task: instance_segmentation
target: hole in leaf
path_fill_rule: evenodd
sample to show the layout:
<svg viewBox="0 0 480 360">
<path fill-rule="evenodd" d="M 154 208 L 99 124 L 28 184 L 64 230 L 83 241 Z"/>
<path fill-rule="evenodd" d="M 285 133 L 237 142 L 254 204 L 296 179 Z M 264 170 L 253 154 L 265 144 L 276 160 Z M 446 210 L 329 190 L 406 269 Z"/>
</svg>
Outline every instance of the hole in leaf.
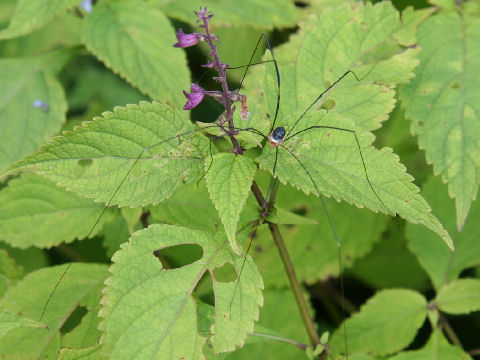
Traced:
<svg viewBox="0 0 480 360">
<path fill-rule="evenodd" d="M 210 275 L 210 272 L 206 271 L 198 283 L 193 292 L 194 297 L 200 300 L 204 303 L 208 304 L 215 307 L 215 297 L 213 289 L 213 284 L 212 279 Z"/>
<path fill-rule="evenodd" d="M 215 280 L 221 282 L 232 282 L 236 280 L 237 278 L 237 273 L 235 268 L 231 263 L 227 262 L 221 267 L 215 268 L 213 273 L 214 275 Z"/>
<path fill-rule="evenodd" d="M 164 248 L 159 250 L 155 250 L 153 253 L 159 260 L 162 264 L 165 269 L 174 269 L 182 267 L 193 263 L 197 261 L 202 258 L 203 254 L 203 249 L 199 245 L 195 244 L 182 244 Z"/>
<path fill-rule="evenodd" d="M 82 319 L 88 312 L 87 308 L 83 306 L 78 306 L 70 315 L 64 323 L 59 331 L 63 334 L 65 334 L 70 332 L 74 329 L 81 323 Z"/>
<path fill-rule="evenodd" d="M 87 168 L 91 166 L 93 162 L 93 160 L 91 159 L 81 159 L 79 160 L 78 161 L 78 165 L 82 167 Z"/>
<path fill-rule="evenodd" d="M 425 125 L 424 121 L 423 120 L 419 120 L 418 122 L 417 120 L 417 126 L 422 127 Z"/>
</svg>

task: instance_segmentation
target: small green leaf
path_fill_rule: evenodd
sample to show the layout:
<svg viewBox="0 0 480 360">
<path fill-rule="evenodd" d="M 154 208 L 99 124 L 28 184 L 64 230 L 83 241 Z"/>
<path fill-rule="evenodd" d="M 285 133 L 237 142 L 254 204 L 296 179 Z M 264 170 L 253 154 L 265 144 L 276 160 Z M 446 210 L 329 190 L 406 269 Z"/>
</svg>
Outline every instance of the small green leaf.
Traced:
<svg viewBox="0 0 480 360">
<path fill-rule="evenodd" d="M 82 127 L 76 127 L 73 132 L 65 132 L 64 136 L 57 137 L 38 151 L 11 167 L 10 171 L 31 170 L 83 196 L 106 202 L 110 205 L 135 206 L 157 203 L 170 196 L 178 185 L 198 179 L 201 175 L 203 161 L 208 153 L 208 139 L 198 134 L 183 113 L 178 112 L 166 105 L 142 102 L 138 105 L 129 105 L 125 107 L 116 107 L 113 112 L 106 112 L 92 122 L 84 122 Z"/>
<path fill-rule="evenodd" d="M 56 359 L 60 346 L 60 329 L 66 320 L 79 304 L 92 297 L 99 301 L 99 292 L 103 286 L 103 282 L 107 275 L 107 267 L 103 265 L 72 263 L 42 269 L 29 274 L 13 288 L 9 289 L 1 301 L 0 305 L 11 312 L 20 313 L 29 318 L 40 321 L 48 326 L 48 330 L 44 329 L 30 328 L 13 330 L 0 339 L 0 346 L 3 355 L 13 359 Z"/>
<path fill-rule="evenodd" d="M 477 221 L 480 217 L 480 202 L 473 203 L 470 211 L 471 215 L 465 224 L 464 230 L 460 233 L 456 233 L 455 212 L 455 206 L 454 202 L 448 195 L 447 186 L 437 177 L 430 176 L 422 190 L 426 198 L 448 230 L 454 234 L 455 244 L 455 252 L 451 252 L 438 242 L 436 236 L 421 226 L 407 224 L 406 231 L 406 236 L 409 242 L 408 245 L 411 252 L 416 256 L 418 261 L 428 274 L 434 286 L 438 291 L 444 284 L 457 279 L 463 270 L 480 264 L 480 228 Z"/>
<path fill-rule="evenodd" d="M 480 41 L 480 26 L 476 11 L 468 6 L 456 7 L 452 0 L 453 11 L 443 11 L 427 19 L 418 29 L 418 45 L 423 49 L 419 55 L 420 65 L 416 70 L 416 77 L 408 84 L 401 88 L 400 97 L 406 110 L 406 116 L 412 120 L 411 131 L 418 136 L 419 147 L 425 150 L 427 162 L 434 165 L 434 173 L 441 175 L 443 181 L 448 183 L 450 196 L 455 198 L 457 213 L 457 229 L 462 230 L 472 202 L 477 197 L 480 168 L 478 160 L 480 153 L 477 135 L 480 131 L 480 106 L 477 99 L 480 95 L 476 74 L 480 73 L 480 66 L 476 60 L 480 57 L 480 49 L 477 45 Z"/>
<path fill-rule="evenodd" d="M 112 2 L 101 2 L 95 6 L 94 11 L 86 17 L 83 29 L 83 41 L 89 50 L 128 81 L 153 99 L 168 102 L 179 108 L 185 101 L 182 91 L 189 88 L 189 73 L 184 52 L 172 46 L 175 41 L 174 30 L 166 16 L 144 1 L 123 0 Z"/>
<path fill-rule="evenodd" d="M 280 0 L 263 1 L 253 0 L 243 0 L 241 6 L 234 0 L 214 0 L 208 2 L 208 9 L 214 13 L 214 19 L 212 20 L 216 26 L 240 26 L 248 25 L 254 27 L 269 28 L 294 26 L 296 22 L 296 9 L 292 2 Z M 206 3 L 198 0 L 177 0 L 173 2 L 158 0 L 150 0 L 151 3 L 158 4 L 158 7 L 171 17 L 178 18 L 185 22 L 194 23 L 198 19 L 191 9 L 197 10 L 201 7 L 205 7 Z"/>
<path fill-rule="evenodd" d="M 240 156 L 230 153 L 222 153 L 214 156 L 211 160 L 206 162 L 205 166 L 207 173 L 206 180 L 211 199 L 219 213 L 220 218 L 223 223 L 231 246 L 238 254 L 242 254 L 243 252 L 238 245 L 235 238 L 235 234 L 240 214 L 246 202 L 257 168 L 254 162 L 249 158 L 245 156 Z"/>
<path fill-rule="evenodd" d="M 472 358 L 460 348 L 456 346 L 452 346 L 444 336 L 440 330 L 435 328 L 427 344 L 422 349 L 418 350 L 408 351 L 400 353 L 388 359 L 391 360 L 419 360 L 430 359 L 453 360 L 472 360 Z"/>
<path fill-rule="evenodd" d="M 49 248 L 63 242 L 70 242 L 77 238 L 81 239 L 89 235 L 95 235 L 101 227 L 103 222 L 101 218 L 97 226 L 93 229 L 100 215 L 104 210 L 104 205 L 88 199 L 79 198 L 74 194 L 58 187 L 51 181 L 34 174 L 23 174 L 20 178 L 10 181 L 8 185 L 0 191 L 0 233 L 1 239 L 15 247 L 24 248 L 32 246 Z"/>
<path fill-rule="evenodd" d="M 19 0 L 15 9 L 15 11 L 7 28 L 0 31 L 0 39 L 7 39 L 21 36 L 41 27 L 50 21 L 57 15 L 63 12 L 79 3 L 79 0 L 37 0 L 33 1 L 29 0 Z"/>
<path fill-rule="evenodd" d="M 52 75 L 53 68 L 57 69 L 62 66 L 69 55 L 69 51 L 59 51 L 47 55 L 28 58 L 6 59 L 0 60 L 0 76 L 2 80 L 0 86 L 0 125 L 2 129 L 0 136 L 0 169 L 2 169 L 33 151 L 58 131 L 65 120 L 67 105 L 63 90 L 59 82 Z M 46 106 L 33 106 L 37 101 Z"/>
<path fill-rule="evenodd" d="M 459 279 L 443 286 L 440 290 L 435 300 L 436 303 L 441 311 L 451 314 L 467 314 L 471 312 L 480 310 L 480 279 Z"/>
<path fill-rule="evenodd" d="M 4 335 L 13 330 L 19 328 L 31 328 L 29 327 L 38 328 L 47 328 L 44 324 L 13 313 L 5 309 L 0 308 L 0 337 L 4 336 Z"/>
<path fill-rule="evenodd" d="M 355 314 L 346 321 L 346 327 L 349 353 L 354 353 L 358 352 L 376 355 L 388 355 L 405 347 L 413 341 L 417 331 L 424 323 L 427 313 L 427 302 L 423 295 L 414 291 L 397 289 L 399 290 L 386 290 L 378 292 L 361 307 L 360 312 Z M 344 351 L 344 338 L 343 325 L 333 335 L 330 344 L 335 351 Z"/>
<path fill-rule="evenodd" d="M 111 268 L 111 277 L 106 281 L 107 285 L 102 301 L 103 307 L 101 314 L 103 320 L 100 326 L 104 333 L 103 342 L 103 350 L 108 357 L 113 359 L 169 359 L 174 358 L 203 359 L 202 349 L 207 339 L 197 328 L 197 311 L 192 293 L 203 275 L 208 272 L 212 278 L 215 296 L 215 320 L 210 329 L 210 341 L 216 353 L 230 351 L 237 345 L 243 344 L 247 334 L 253 331 L 253 321 L 258 319 L 259 309 L 263 302 L 261 291 L 263 284 L 253 261 L 248 257 L 244 265 L 240 282 L 222 282 L 215 280 L 213 271 L 227 263 L 233 264 L 238 274 L 244 259 L 232 251 L 223 233 L 215 234 L 166 225 L 151 225 L 150 227 L 134 234 L 129 243 L 124 245 L 113 257 L 114 264 Z M 199 260 L 176 269 L 165 269 L 157 258 L 153 255 L 153 251 L 187 243 L 201 246 L 204 256 Z"/>
</svg>

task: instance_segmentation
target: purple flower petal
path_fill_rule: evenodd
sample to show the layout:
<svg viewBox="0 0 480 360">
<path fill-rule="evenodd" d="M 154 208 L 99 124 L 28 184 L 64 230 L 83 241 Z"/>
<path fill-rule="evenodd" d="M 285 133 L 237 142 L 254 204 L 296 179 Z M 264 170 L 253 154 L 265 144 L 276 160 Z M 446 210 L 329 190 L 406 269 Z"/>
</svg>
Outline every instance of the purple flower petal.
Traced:
<svg viewBox="0 0 480 360">
<path fill-rule="evenodd" d="M 178 42 L 173 45 L 175 47 L 184 48 L 192 46 L 197 44 L 199 40 L 199 38 L 198 34 L 185 34 L 182 29 L 181 27 L 177 32 L 176 36 L 178 40 Z"/>
<path fill-rule="evenodd" d="M 191 93 L 184 91 L 183 92 L 186 98 L 187 98 L 187 102 L 183 108 L 185 110 L 190 110 L 196 107 L 203 99 L 205 95 L 205 90 L 195 83 L 192 83 L 190 88 L 191 92 Z"/>
</svg>

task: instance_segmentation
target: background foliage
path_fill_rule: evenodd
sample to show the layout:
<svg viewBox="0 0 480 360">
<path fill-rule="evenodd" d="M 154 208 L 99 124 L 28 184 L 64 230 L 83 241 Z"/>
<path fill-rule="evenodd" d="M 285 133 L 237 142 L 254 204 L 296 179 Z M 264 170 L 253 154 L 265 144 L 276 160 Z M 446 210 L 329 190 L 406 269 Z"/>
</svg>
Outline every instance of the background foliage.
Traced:
<svg viewBox="0 0 480 360">
<path fill-rule="evenodd" d="M 309 341 L 286 276 L 266 225 L 258 226 L 247 260 L 238 254 L 245 250 L 259 208 L 249 191 L 253 178 L 265 191 L 273 166 L 274 152 L 254 133 L 241 133 L 238 137 L 248 154 L 234 157 L 223 139 L 214 142 L 211 156 L 209 139 L 197 131 L 194 122 L 212 123 L 223 110 L 215 101 L 205 101 L 190 113 L 180 110 L 186 100 L 181 92 L 201 77 L 200 84 L 209 90 L 216 85 L 203 74 L 208 49 L 204 46 L 182 50 L 174 48 L 176 28 L 198 32 L 193 11 L 206 4 L 214 13 L 212 28 L 221 39 L 219 50 L 223 60 L 233 66 L 246 64 L 262 31 L 268 32 L 280 70 L 282 95 L 277 125 L 290 126 L 317 95 L 351 67 L 361 80 L 348 76 L 302 122 L 297 130 L 320 124 L 355 129 L 373 185 L 385 205 L 381 204 L 368 187 L 354 136 L 324 131 L 306 133 L 286 143 L 312 173 L 316 186 L 286 149 L 280 148 L 277 175 L 282 183 L 276 198 L 276 212 L 268 218 L 280 227 L 320 335 L 327 330 L 329 358 L 341 358 L 345 346 L 342 308 L 345 312 L 349 359 L 469 359 L 480 354 L 477 335 L 480 324 L 480 228 L 478 224 L 479 146 L 480 2 L 447 0 L 415 1 L 369 3 L 320 0 L 296 3 L 289 1 L 221 1 L 98 0 L 88 13 L 78 0 L 3 0 L 0 4 L 0 165 L 2 180 L 0 194 L 0 355 L 7 359 L 98 359 L 305 358 L 314 352 L 299 349 Z M 253 126 L 267 135 L 276 106 L 277 90 L 273 65 L 268 63 L 250 69 L 243 84 L 252 114 L 247 123 L 235 118 L 237 127 Z M 327 196 L 325 203 L 342 244 L 342 270 L 338 265 L 338 251 L 317 192 Z M 243 70 L 229 71 L 232 89 L 238 87 Z M 345 303 L 340 294 L 338 276 L 344 271 Z M 266 46 L 263 41 L 256 60 L 260 60 Z M 206 168 L 210 171 L 197 185 Z M 390 211 L 401 215 L 392 220 Z"/>
</svg>

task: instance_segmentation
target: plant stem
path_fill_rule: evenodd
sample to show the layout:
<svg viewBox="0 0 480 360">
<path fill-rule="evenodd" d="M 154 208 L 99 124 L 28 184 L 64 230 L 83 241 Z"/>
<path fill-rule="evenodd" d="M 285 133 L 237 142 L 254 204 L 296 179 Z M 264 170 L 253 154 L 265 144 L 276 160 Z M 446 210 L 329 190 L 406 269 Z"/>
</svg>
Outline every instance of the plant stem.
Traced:
<svg viewBox="0 0 480 360">
<path fill-rule="evenodd" d="M 232 105 L 226 77 L 226 71 L 221 62 L 218 55 L 217 46 L 213 43 L 213 39 L 209 30 L 208 23 L 208 19 L 203 19 L 206 37 L 205 38 L 211 50 L 210 54 L 214 60 L 214 64 L 219 74 L 219 82 L 221 83 L 223 92 L 224 103 L 226 111 L 226 118 L 228 122 L 229 128 L 228 136 L 229 136 L 232 142 L 233 148 L 233 152 L 236 154 L 242 154 L 243 150 L 234 136 L 235 132 L 233 121 L 233 116 Z"/>
<path fill-rule="evenodd" d="M 270 222 L 267 222 L 269 228 L 280 255 L 288 278 L 298 306 L 300 311 L 301 316 L 310 339 L 311 343 L 314 347 L 321 343 L 312 318 L 310 314 L 300 285 L 296 276 L 295 271 L 281 234 L 279 230 L 278 225 Z"/>
<path fill-rule="evenodd" d="M 312 318 L 311 316 L 300 285 L 296 276 L 293 264 L 290 257 L 277 224 L 272 223 L 268 221 L 265 221 L 268 226 L 280 255 L 296 301 L 306 330 L 311 342 L 314 347 L 321 343 Z M 265 200 L 255 180 L 252 184 L 251 189 L 259 205 L 262 207 Z M 275 194 L 278 187 L 275 187 Z"/>
</svg>

